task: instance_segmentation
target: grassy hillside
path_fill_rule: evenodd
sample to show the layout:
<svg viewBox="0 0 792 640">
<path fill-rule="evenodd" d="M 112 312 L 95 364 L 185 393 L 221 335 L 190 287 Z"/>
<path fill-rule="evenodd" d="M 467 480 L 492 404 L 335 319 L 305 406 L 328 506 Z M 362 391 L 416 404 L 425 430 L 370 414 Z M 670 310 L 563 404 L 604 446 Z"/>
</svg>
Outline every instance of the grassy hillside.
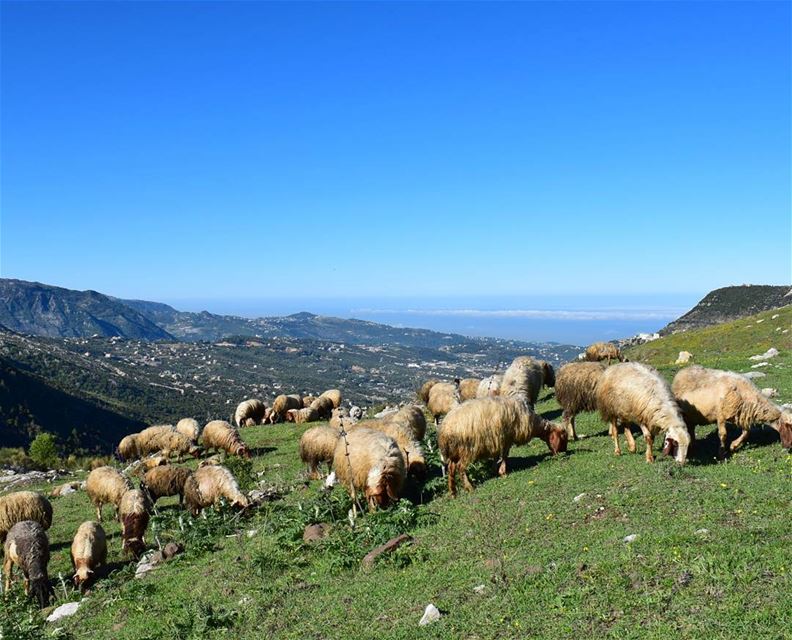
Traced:
<svg viewBox="0 0 792 640">
<path fill-rule="evenodd" d="M 341 488 L 325 495 L 319 481 L 307 482 L 296 451 L 303 428 L 287 425 L 246 429 L 243 436 L 256 451 L 251 471 L 238 467 L 238 474 L 274 489 L 282 496 L 242 519 L 216 512 L 194 521 L 172 507 L 163 508 L 148 538 L 185 540 L 187 552 L 139 581 L 132 579 L 133 568 L 122 563 L 116 525 L 111 523 L 113 572 L 85 599 L 79 612 L 61 625 L 61 637 L 86 638 L 423 638 L 689 638 L 786 637 L 792 625 L 792 569 L 788 551 L 792 542 L 792 457 L 780 447 L 775 431 L 756 427 L 744 449 L 724 463 L 716 463 L 717 437 L 713 426 L 697 432 L 702 445 L 684 468 L 662 457 L 652 466 L 643 462 L 641 437 L 636 435 L 639 453 L 614 457 L 605 425 L 592 413 L 578 418 L 578 432 L 587 436 L 553 459 L 539 440 L 511 451 L 509 476 L 495 479 L 483 464 L 475 472 L 476 492 L 449 499 L 435 459 L 429 480 L 394 509 L 359 519 L 353 530 L 345 518 L 349 502 Z M 760 314 L 750 327 L 746 319 L 717 338 L 698 333 L 668 338 L 635 349 L 629 357 L 652 359 L 670 376 L 678 350 L 688 348 L 704 364 L 733 362 L 747 369 L 746 357 L 774 345 L 782 351 L 763 381 L 784 391 L 780 401 L 792 402 L 789 342 L 769 338 L 779 333 Z M 49 533 L 53 550 L 50 575 L 69 574 L 68 543 L 80 522 L 93 517 L 86 494 L 81 492 L 53 500 L 56 521 Z M 401 532 L 414 536 L 414 543 L 377 562 L 369 571 L 359 563 L 368 550 Z M 322 543 L 302 543 L 303 526 L 315 522 L 333 522 L 333 531 Z M 16 599 L 0 612 L 0 628 L 10 629 L 11 620 L 26 620 Z M 430 601 L 444 613 L 440 621 L 419 628 L 418 619 Z M 545 416 L 556 419 L 560 412 L 550 391 L 536 407 Z M 70 589 L 57 588 L 60 601 L 78 598 Z"/>
</svg>

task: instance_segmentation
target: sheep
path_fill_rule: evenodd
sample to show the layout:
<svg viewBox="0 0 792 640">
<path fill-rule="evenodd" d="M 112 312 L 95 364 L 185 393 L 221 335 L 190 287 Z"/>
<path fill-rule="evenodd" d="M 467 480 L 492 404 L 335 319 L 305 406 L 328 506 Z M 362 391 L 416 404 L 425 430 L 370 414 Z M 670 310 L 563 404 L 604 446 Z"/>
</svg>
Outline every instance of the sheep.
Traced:
<svg viewBox="0 0 792 640">
<path fill-rule="evenodd" d="M 331 467 L 337 442 L 340 434 L 338 429 L 328 426 L 317 426 L 304 432 L 300 439 L 299 446 L 300 459 L 309 467 L 309 479 L 315 479 L 319 477 L 319 467 L 322 462 L 328 463 L 328 472 Z"/>
<path fill-rule="evenodd" d="M 397 412 L 388 416 L 386 420 L 392 424 L 399 424 L 411 430 L 415 440 L 420 441 L 424 439 L 426 431 L 426 417 L 423 411 L 418 407 L 414 405 L 406 405 Z"/>
<path fill-rule="evenodd" d="M 329 398 L 332 402 L 333 408 L 337 408 L 341 405 L 342 397 L 341 391 L 337 389 L 329 389 L 320 394 L 320 397 Z"/>
<path fill-rule="evenodd" d="M 685 464 L 690 438 L 685 423 L 667 382 L 651 367 L 637 363 L 621 363 L 608 367 L 602 374 L 597 389 L 596 404 L 603 420 L 611 425 L 610 432 L 614 442 L 615 455 L 621 455 L 618 438 L 618 423 L 625 424 L 625 436 L 628 442 L 628 450 L 635 452 L 635 443 L 630 432 L 629 424 L 639 424 L 646 442 L 646 460 L 649 464 L 654 461 L 652 447 L 655 435 L 661 431 L 678 444 L 676 459 L 680 464 Z"/>
<path fill-rule="evenodd" d="M 84 593 L 96 570 L 100 566 L 106 564 L 107 552 L 106 534 L 103 528 L 98 522 L 86 521 L 81 524 L 74 537 L 71 547 L 71 560 L 74 571 L 73 580 L 75 587 Z"/>
<path fill-rule="evenodd" d="M 248 426 L 248 421 L 252 421 L 252 425 L 262 424 L 267 407 L 261 400 L 255 399 L 247 399 L 240 403 L 235 410 L 234 421 L 237 427 Z"/>
<path fill-rule="evenodd" d="M 530 410 L 533 410 L 542 386 L 553 387 L 555 383 L 555 376 L 553 368 L 549 363 L 535 359 L 529 356 L 518 356 L 511 364 L 504 373 L 499 392 L 500 396 L 509 397 L 517 397 L 526 402 Z"/>
<path fill-rule="evenodd" d="M 144 437 L 142 431 L 138 438 L 138 446 L 139 452 L 143 455 L 161 452 L 161 454 L 168 458 L 175 453 L 180 461 L 185 454 L 197 458 L 201 452 L 194 442 L 187 436 L 174 430 L 151 433 L 150 437 Z"/>
<path fill-rule="evenodd" d="M 393 439 L 398 445 L 404 459 L 407 472 L 411 475 L 417 478 L 423 478 L 426 474 L 426 462 L 423 450 L 421 445 L 416 438 L 413 430 L 409 423 L 402 421 L 385 419 L 380 421 L 377 429 Z"/>
<path fill-rule="evenodd" d="M 119 508 L 119 519 L 121 523 L 122 543 L 122 551 L 127 551 L 137 559 L 141 556 L 145 548 L 145 532 L 148 525 L 151 505 L 145 493 L 138 489 L 131 489 L 123 494 Z"/>
<path fill-rule="evenodd" d="M 204 508 L 218 502 L 223 498 L 227 499 L 234 507 L 245 508 L 249 506 L 249 502 L 246 496 L 242 494 L 234 477 L 230 470 L 224 466 L 218 465 L 212 465 L 199 468 L 188 477 L 184 486 L 184 500 L 194 517 Z"/>
<path fill-rule="evenodd" d="M 10 590 L 14 565 L 20 568 L 24 577 L 24 586 L 26 595 L 32 595 L 42 609 L 48 605 L 50 600 L 54 595 L 54 591 L 50 583 L 47 570 L 50 555 L 49 542 L 44 528 L 38 521 L 24 520 L 16 523 L 9 531 L 4 546 L 4 557 L 3 569 L 5 576 L 5 593 Z"/>
<path fill-rule="evenodd" d="M 500 461 L 498 472 L 501 477 L 507 473 L 507 457 L 512 446 L 525 444 L 535 437 L 543 439 L 553 454 L 566 451 L 568 438 L 565 428 L 544 419 L 530 410 L 523 399 L 516 397 L 489 397 L 470 400 L 454 408 L 446 417 L 438 436 L 438 445 L 442 455 L 447 464 L 449 493 L 456 496 L 456 472 L 460 473 L 465 490 L 472 491 L 473 486 L 467 475 L 467 467 L 475 460 L 493 458 Z"/>
<path fill-rule="evenodd" d="M 309 408 L 312 403 L 316 400 L 316 397 L 311 395 L 307 395 L 307 396 L 302 397 L 302 407 L 305 408 Z"/>
<path fill-rule="evenodd" d="M 618 346 L 609 342 L 597 342 L 588 346 L 585 351 L 585 360 L 592 362 L 607 360 L 609 366 L 612 360 L 617 360 L 622 363 L 626 361 Z"/>
<path fill-rule="evenodd" d="M 348 409 L 344 407 L 338 407 L 340 408 L 333 409 L 331 415 L 329 422 L 329 426 L 338 429 L 343 425 L 350 425 L 355 423 L 358 421 L 351 417 Z"/>
<path fill-rule="evenodd" d="M 314 400 L 310 406 L 310 408 L 316 412 L 319 419 L 325 420 L 329 420 L 332 415 L 332 412 L 335 407 L 332 398 L 322 395 Z"/>
<path fill-rule="evenodd" d="M 405 478 L 405 468 L 404 459 L 397 443 L 391 438 L 380 431 L 364 428 L 357 428 L 338 440 L 334 454 L 333 467 L 338 482 L 344 485 L 354 498 L 357 491 L 362 491 L 368 504 L 370 512 L 378 507 L 385 508 L 392 502 L 398 501 Z"/>
<path fill-rule="evenodd" d="M 222 420 L 215 420 L 207 423 L 202 433 L 202 444 L 206 450 L 213 449 L 226 451 L 228 454 L 246 458 L 251 458 L 251 453 L 235 428 L 227 422 Z"/>
<path fill-rule="evenodd" d="M 122 461 L 127 461 L 137 459 L 141 457 L 138 445 L 138 434 L 130 434 L 121 439 L 116 451 L 118 456 Z"/>
<path fill-rule="evenodd" d="M 179 495 L 179 505 L 183 504 L 184 490 L 184 485 L 191 472 L 189 468 L 170 465 L 153 468 L 146 473 L 141 481 L 141 490 L 145 491 L 153 504 L 161 497 Z"/>
<path fill-rule="evenodd" d="M 476 396 L 478 398 L 493 396 L 498 396 L 500 392 L 500 387 L 503 379 L 503 375 L 496 374 L 485 378 L 480 381 L 477 389 Z"/>
<path fill-rule="evenodd" d="M 295 409 L 291 409 L 286 412 L 286 421 L 298 424 L 302 424 L 315 421 L 319 419 L 319 414 L 315 409 L 308 407 L 309 408 Z"/>
<path fill-rule="evenodd" d="M 200 427 L 198 421 L 193 418 L 182 418 L 177 424 L 175 428 L 177 432 L 189 438 L 193 444 L 197 443 L 200 435 Z"/>
<path fill-rule="evenodd" d="M 696 364 L 680 370 L 673 379 L 672 390 L 688 428 L 692 446 L 695 439 L 695 426 L 717 423 L 720 443 L 720 457 L 737 450 L 743 445 L 753 424 L 765 423 L 778 431 L 784 448 L 792 448 L 792 413 L 785 411 L 767 399 L 751 381 L 736 373 L 704 368 Z M 726 422 L 732 423 L 741 428 L 742 432 L 727 449 Z"/>
<path fill-rule="evenodd" d="M 417 392 L 417 397 L 424 405 L 428 405 L 430 391 L 433 386 L 441 381 L 438 379 L 430 379 L 425 381 Z"/>
<path fill-rule="evenodd" d="M 98 521 L 102 522 L 102 508 L 105 503 L 113 504 L 116 508 L 116 517 L 118 517 L 121 499 L 126 491 L 132 489 L 132 483 L 128 478 L 112 467 L 107 466 L 91 471 L 86 482 L 86 490 L 89 498 L 96 509 Z"/>
<path fill-rule="evenodd" d="M 431 387 L 427 404 L 427 408 L 434 418 L 435 425 L 439 425 L 441 418 L 449 412 L 461 402 L 457 385 L 452 383 L 444 382 L 437 382 Z"/>
<path fill-rule="evenodd" d="M 156 425 L 145 428 L 137 434 L 140 440 L 145 440 L 158 437 L 162 434 L 170 433 L 175 431 L 175 427 L 172 425 Z"/>
<path fill-rule="evenodd" d="M 72 481 L 60 485 L 52 489 L 49 494 L 50 497 L 59 497 L 64 496 L 77 491 L 83 488 L 83 482 L 79 481 Z"/>
<path fill-rule="evenodd" d="M 461 400 L 464 401 L 470 399 L 475 398 L 478 390 L 478 387 L 481 381 L 476 378 L 464 378 L 459 381 L 459 392 Z"/>
<path fill-rule="evenodd" d="M 285 395 L 278 395 L 273 402 L 272 409 L 269 419 L 270 423 L 273 424 L 285 421 L 287 411 L 291 409 L 302 409 L 302 398 L 298 399 L 294 397 Z"/>
<path fill-rule="evenodd" d="M 48 499 L 39 493 L 31 491 L 18 491 L 0 497 L 0 544 L 4 541 L 9 530 L 18 522 L 29 520 L 37 522 L 45 529 L 51 527 L 53 511 L 52 506 Z"/>
<path fill-rule="evenodd" d="M 555 391 L 556 399 L 563 410 L 562 418 L 570 438 L 578 440 L 575 428 L 575 418 L 578 413 L 585 411 L 596 411 L 597 387 L 605 368 L 604 364 L 597 362 L 577 362 L 564 365 L 560 370 L 556 378 Z"/>
</svg>

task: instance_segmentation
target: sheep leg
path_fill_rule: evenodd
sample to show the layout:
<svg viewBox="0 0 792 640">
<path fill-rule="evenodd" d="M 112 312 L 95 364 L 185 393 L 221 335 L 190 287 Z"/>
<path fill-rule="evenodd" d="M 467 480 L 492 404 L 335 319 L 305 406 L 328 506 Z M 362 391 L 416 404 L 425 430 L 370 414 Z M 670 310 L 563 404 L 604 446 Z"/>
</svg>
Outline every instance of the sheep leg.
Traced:
<svg viewBox="0 0 792 640">
<path fill-rule="evenodd" d="M 576 434 L 575 427 L 575 414 L 565 410 L 563 414 L 562 418 L 565 424 L 567 433 L 569 439 L 577 440 L 578 438 Z"/>
<path fill-rule="evenodd" d="M 749 430 L 743 430 L 741 434 L 731 443 L 730 447 L 730 451 L 734 452 L 735 451 L 742 447 L 747 438 L 749 434 Z"/>
<path fill-rule="evenodd" d="M 501 459 L 500 464 L 498 467 L 498 473 L 499 477 L 504 477 L 507 473 L 507 457 L 504 455 Z"/>
<path fill-rule="evenodd" d="M 646 451 L 645 455 L 647 464 L 654 462 L 654 458 L 652 450 L 653 444 L 653 436 L 649 429 L 643 425 L 640 425 L 646 444 Z"/>
<path fill-rule="evenodd" d="M 3 572 L 5 573 L 5 577 L 4 596 L 7 596 L 11 586 L 12 581 L 13 565 L 13 561 L 8 553 L 4 559 L 3 566 Z"/>
<path fill-rule="evenodd" d="M 455 483 L 456 466 L 453 461 L 449 461 L 448 466 L 448 486 L 449 492 L 452 496 L 456 496 L 456 481 Z"/>
<path fill-rule="evenodd" d="M 97 516 L 97 520 L 102 523 L 102 504 L 100 503 L 96 506 Z"/>
<path fill-rule="evenodd" d="M 720 443 L 719 453 L 718 457 L 721 459 L 725 459 L 727 456 L 727 433 L 725 420 L 719 420 L 717 424 L 718 432 Z"/>
<path fill-rule="evenodd" d="M 463 485 L 467 492 L 472 492 L 474 489 L 474 487 L 468 478 L 465 465 L 460 464 L 460 472 L 462 477 Z"/>
<path fill-rule="evenodd" d="M 624 433 L 627 443 L 628 450 L 631 454 L 636 452 L 636 444 L 633 436 L 631 430 L 631 426 L 628 422 L 624 427 Z"/>
<path fill-rule="evenodd" d="M 614 452 L 617 456 L 621 455 L 621 451 L 619 443 L 617 422 L 613 421 L 609 429 L 610 435 L 612 436 L 614 443 Z"/>
</svg>

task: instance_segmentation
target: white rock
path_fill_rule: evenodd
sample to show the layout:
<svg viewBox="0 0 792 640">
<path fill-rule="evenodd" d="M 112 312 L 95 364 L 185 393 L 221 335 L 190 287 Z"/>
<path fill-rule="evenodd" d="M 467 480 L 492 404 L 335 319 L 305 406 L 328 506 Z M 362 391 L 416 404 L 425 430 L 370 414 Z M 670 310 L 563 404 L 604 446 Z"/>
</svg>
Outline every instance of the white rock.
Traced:
<svg viewBox="0 0 792 640">
<path fill-rule="evenodd" d="M 754 361 L 765 360 L 772 358 L 778 355 L 779 351 L 775 348 L 771 347 L 771 348 L 767 350 L 764 354 L 751 356 L 749 359 Z"/>
<path fill-rule="evenodd" d="M 771 319 L 776 319 L 778 318 L 780 314 L 773 314 L 775 315 L 771 316 Z"/>
<path fill-rule="evenodd" d="M 754 365 L 751 365 L 751 368 L 754 369 L 769 366 L 770 363 L 765 361 L 764 362 L 760 362 Z"/>
<path fill-rule="evenodd" d="M 750 379 L 754 379 L 764 377 L 767 375 L 763 372 L 757 371 L 752 371 L 747 373 L 742 374 L 744 378 Z"/>
<path fill-rule="evenodd" d="M 135 578 L 139 578 L 145 575 L 157 566 L 152 560 L 155 553 L 155 551 L 150 551 L 141 556 L 141 557 L 136 568 L 135 574 Z"/>
<path fill-rule="evenodd" d="M 695 532 L 696 535 L 705 536 L 709 534 L 709 530 L 706 528 L 701 528 Z"/>
<path fill-rule="evenodd" d="M 573 500 L 574 502 L 578 502 L 584 497 L 588 494 L 584 493 L 581 493 L 574 497 Z"/>
<path fill-rule="evenodd" d="M 327 477 L 323 485 L 327 488 L 331 488 L 335 486 L 336 482 L 336 475 L 335 471 L 332 471 Z"/>
<path fill-rule="evenodd" d="M 46 619 L 47 622 L 55 622 L 61 619 L 75 614 L 80 606 L 80 602 L 70 602 L 57 607 Z"/>
<path fill-rule="evenodd" d="M 431 623 L 440 619 L 441 615 L 440 611 L 434 605 L 430 603 L 428 604 L 422 617 L 419 622 L 419 625 L 423 626 Z"/>
<path fill-rule="evenodd" d="M 762 391 L 761 392 L 765 397 L 769 398 L 773 398 L 778 396 L 778 392 L 777 389 L 771 388 L 764 388 L 760 390 Z"/>
<path fill-rule="evenodd" d="M 760 324 L 760 323 L 764 322 L 764 319 L 758 319 L 756 322 L 756 324 Z"/>
<path fill-rule="evenodd" d="M 481 595 L 485 592 L 485 584 L 481 584 L 476 586 L 473 588 L 474 593 Z"/>
<path fill-rule="evenodd" d="M 637 539 L 638 535 L 639 534 L 631 534 L 623 538 L 623 542 L 627 543 L 631 543 L 635 541 Z"/>
<path fill-rule="evenodd" d="M 689 362 L 693 356 L 693 354 L 687 351 L 680 351 L 677 359 L 674 364 L 685 364 Z"/>
</svg>

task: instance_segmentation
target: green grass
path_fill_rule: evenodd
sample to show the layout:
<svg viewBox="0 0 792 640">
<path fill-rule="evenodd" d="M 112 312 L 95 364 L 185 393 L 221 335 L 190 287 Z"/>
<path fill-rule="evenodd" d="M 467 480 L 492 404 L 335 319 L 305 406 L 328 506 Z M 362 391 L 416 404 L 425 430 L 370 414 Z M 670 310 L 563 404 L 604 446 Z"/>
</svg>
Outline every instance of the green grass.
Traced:
<svg viewBox="0 0 792 640">
<path fill-rule="evenodd" d="M 257 451 L 251 472 L 284 494 L 240 522 L 220 513 L 194 525 L 191 538 L 178 528 L 176 510 L 166 508 L 161 536 L 189 539 L 186 553 L 141 580 L 131 580 L 132 568 L 121 566 L 87 598 L 79 612 L 61 626 L 75 638 L 470 638 L 739 638 L 785 638 L 792 627 L 791 501 L 792 461 L 770 429 L 755 428 L 744 449 L 724 463 L 716 463 L 717 439 L 714 427 L 699 430 L 702 447 L 684 468 L 660 456 L 654 465 L 644 463 L 640 435 L 637 453 L 614 457 L 605 425 L 592 413 L 578 418 L 578 431 L 587 437 L 570 445 L 570 452 L 552 459 L 540 441 L 512 450 L 509 476 L 493 479 L 486 464 L 475 470 L 476 492 L 450 500 L 435 477 L 413 503 L 404 502 L 387 512 L 361 518 L 353 532 L 344 518 L 350 503 L 339 487 L 328 497 L 317 482 L 307 483 L 296 452 L 301 429 L 290 425 L 246 429 L 243 436 Z M 649 360 L 670 376 L 678 350 L 693 351 L 696 362 L 749 371 L 747 357 L 773 346 L 781 350 L 759 385 L 779 388 L 782 401 L 792 401 L 792 374 L 789 338 L 782 342 L 769 319 L 757 325 L 745 319 L 724 332 L 719 327 L 662 339 L 630 351 L 629 358 Z M 81 521 L 93 517 L 85 493 L 54 499 L 51 576 L 68 573 L 68 542 Z M 413 535 L 416 541 L 364 571 L 359 560 L 374 546 L 402 531 Z M 316 521 L 335 521 L 332 535 L 314 546 L 301 543 L 304 524 Z M 444 613 L 440 621 L 422 628 L 417 621 L 430 601 Z M 536 409 L 554 419 L 560 413 L 551 393 L 546 393 Z M 117 526 L 110 524 L 113 562 L 120 562 Z M 75 595 L 58 588 L 60 599 L 75 599 Z M 623 538 L 637 533 L 634 543 L 624 543 Z M 789 327 L 790 308 L 781 316 Z"/>
</svg>

